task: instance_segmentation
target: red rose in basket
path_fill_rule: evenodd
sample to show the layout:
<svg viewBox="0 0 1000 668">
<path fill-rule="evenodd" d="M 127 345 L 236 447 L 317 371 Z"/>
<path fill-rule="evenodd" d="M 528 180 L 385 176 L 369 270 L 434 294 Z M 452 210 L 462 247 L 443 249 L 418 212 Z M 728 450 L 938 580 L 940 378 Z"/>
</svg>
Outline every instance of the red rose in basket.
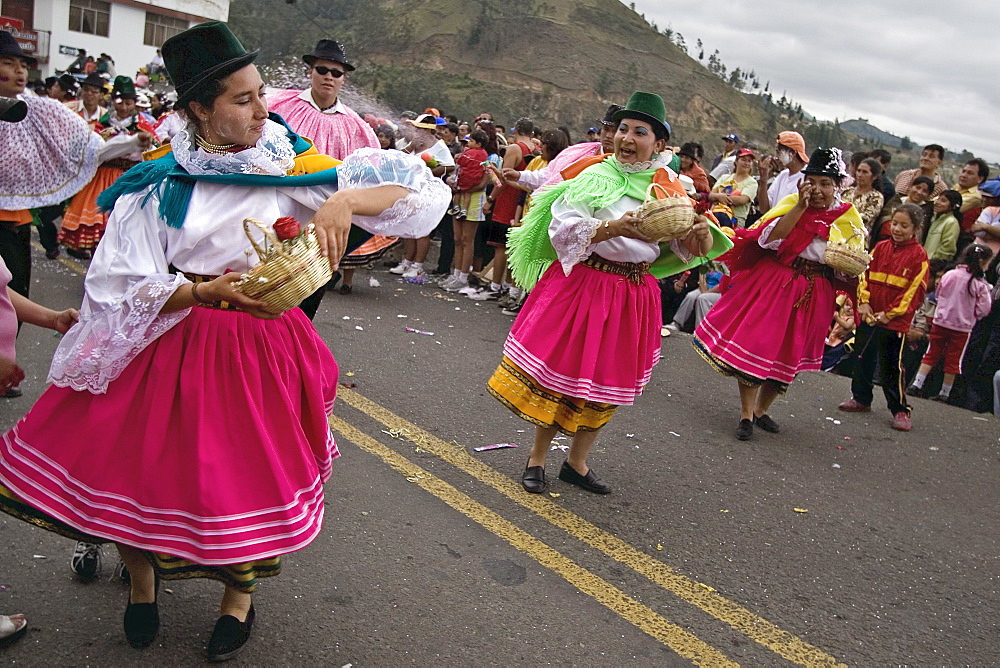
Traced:
<svg viewBox="0 0 1000 668">
<path fill-rule="evenodd" d="M 296 238 L 301 233 L 301 224 L 293 217 L 282 217 L 276 220 L 273 226 L 274 232 L 278 239 L 283 241 Z"/>
</svg>

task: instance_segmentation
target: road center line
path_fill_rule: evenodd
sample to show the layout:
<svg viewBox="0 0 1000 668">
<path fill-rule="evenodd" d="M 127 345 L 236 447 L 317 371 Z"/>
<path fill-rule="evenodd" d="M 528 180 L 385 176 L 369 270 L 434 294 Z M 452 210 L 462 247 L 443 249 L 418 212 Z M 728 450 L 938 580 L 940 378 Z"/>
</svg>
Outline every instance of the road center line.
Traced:
<svg viewBox="0 0 1000 668">
<path fill-rule="evenodd" d="M 643 576 L 786 659 L 804 666 L 843 665 L 837 659 L 748 610 L 716 593 L 710 587 L 692 580 L 677 572 L 669 566 L 540 495 L 529 494 L 510 478 L 471 456 L 462 446 L 447 443 L 354 391 L 339 387 L 337 398 L 386 426 L 392 434 L 410 441 L 487 485 L 613 559 L 628 566 Z"/>
<path fill-rule="evenodd" d="M 509 478 L 470 456 L 463 448 L 450 445 L 363 396 L 346 388 L 339 388 L 337 397 L 468 474 L 486 484 L 587 544 L 631 568 L 667 590 L 744 634 L 751 639 L 788 660 L 803 665 L 842 665 L 833 657 L 735 603 L 715 593 L 705 586 L 678 573 L 670 567 L 576 515 L 542 497 L 527 494 Z M 60 256 L 59 262 L 77 274 L 86 275 L 86 266 Z M 38 242 L 31 241 L 36 250 L 44 250 Z"/>
<path fill-rule="evenodd" d="M 701 666 L 739 666 L 714 648 L 615 587 L 610 583 L 587 570 L 485 506 L 407 459 L 395 451 L 336 416 L 329 419 L 331 427 L 364 450 L 380 458 L 411 481 L 483 527 L 553 571 L 579 590 L 591 597 L 678 654 Z"/>
</svg>

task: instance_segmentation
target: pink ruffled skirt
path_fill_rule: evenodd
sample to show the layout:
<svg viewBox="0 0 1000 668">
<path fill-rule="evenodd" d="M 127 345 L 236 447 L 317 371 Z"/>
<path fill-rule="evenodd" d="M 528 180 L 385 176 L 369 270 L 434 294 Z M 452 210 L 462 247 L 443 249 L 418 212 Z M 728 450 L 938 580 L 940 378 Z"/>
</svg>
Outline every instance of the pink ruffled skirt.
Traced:
<svg viewBox="0 0 1000 668">
<path fill-rule="evenodd" d="M 240 312 L 197 308 L 139 354 L 102 395 L 51 386 L 23 419 L 0 440 L 0 483 L 29 506 L 83 533 L 206 565 L 227 565 L 265 559 L 306 547 L 320 531 L 324 509 L 323 483 L 330 477 L 332 460 L 340 456 L 326 421 L 335 399 L 338 370 L 332 354 L 301 310 L 293 309 L 277 320 L 261 320 Z"/>
<path fill-rule="evenodd" d="M 825 339 L 833 317 L 835 302 L 835 292 L 829 280 L 823 276 L 815 276 L 812 280 L 770 256 L 765 256 L 750 269 L 736 274 L 732 280 L 731 286 L 702 321 L 694 333 L 694 346 L 719 372 L 735 376 L 742 382 L 754 385 L 768 379 L 787 386 L 800 371 L 820 371 Z"/>
<path fill-rule="evenodd" d="M 659 287 L 656 280 L 648 274 L 637 284 L 622 276 L 605 272 L 578 263 L 567 277 L 557 261 L 546 271 L 528 298 L 512 328 L 504 347 L 504 354 L 541 386 L 564 395 L 589 401 L 619 405 L 631 405 L 650 380 L 653 367 L 659 360 L 661 346 L 659 331 L 662 321 Z"/>
</svg>

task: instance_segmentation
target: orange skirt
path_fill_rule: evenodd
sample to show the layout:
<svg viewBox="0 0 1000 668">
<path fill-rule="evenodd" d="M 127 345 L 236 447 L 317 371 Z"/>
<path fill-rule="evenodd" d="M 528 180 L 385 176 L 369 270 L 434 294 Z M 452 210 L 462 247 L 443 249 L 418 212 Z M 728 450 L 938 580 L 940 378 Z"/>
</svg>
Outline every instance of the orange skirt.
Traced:
<svg viewBox="0 0 1000 668">
<path fill-rule="evenodd" d="M 92 250 L 100 240 L 107 222 L 108 214 L 99 209 L 97 203 L 98 196 L 115 182 L 125 171 L 105 165 L 101 165 L 90 183 L 73 198 L 64 215 L 58 241 L 70 248 L 80 250 Z"/>
</svg>

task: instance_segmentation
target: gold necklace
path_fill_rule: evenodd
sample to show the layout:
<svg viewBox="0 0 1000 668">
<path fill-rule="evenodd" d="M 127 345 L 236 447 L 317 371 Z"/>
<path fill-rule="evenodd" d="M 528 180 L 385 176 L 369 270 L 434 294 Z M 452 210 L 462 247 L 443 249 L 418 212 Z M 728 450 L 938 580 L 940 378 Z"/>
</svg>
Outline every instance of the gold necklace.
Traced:
<svg viewBox="0 0 1000 668">
<path fill-rule="evenodd" d="M 236 143 L 221 145 L 213 144 L 207 141 L 198 134 L 196 132 L 195 137 L 195 142 L 198 147 L 209 153 L 222 154 L 229 153 L 233 148 L 238 147 Z"/>
</svg>

